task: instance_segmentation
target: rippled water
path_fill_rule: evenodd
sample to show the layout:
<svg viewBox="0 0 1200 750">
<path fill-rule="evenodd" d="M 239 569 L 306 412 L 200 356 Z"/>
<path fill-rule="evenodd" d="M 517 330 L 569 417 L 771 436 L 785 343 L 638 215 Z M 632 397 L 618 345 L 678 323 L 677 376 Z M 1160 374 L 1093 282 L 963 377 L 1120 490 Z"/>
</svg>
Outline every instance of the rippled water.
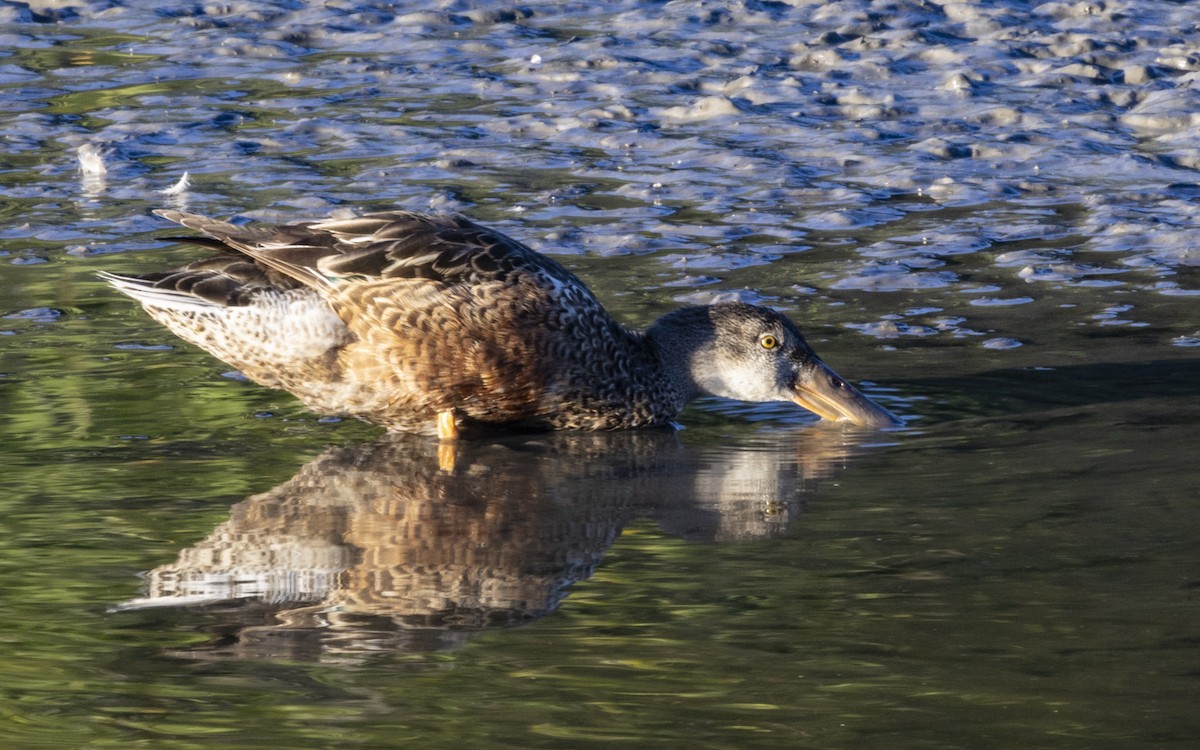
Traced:
<svg viewBox="0 0 1200 750">
<path fill-rule="evenodd" d="M 1184 2 L 845 2 L 381 3 L 37 2 L 0 4 L 0 418 L 3 422 L 0 731 L 9 747 L 600 747 L 617 743 L 671 747 L 1191 747 L 1200 682 L 1200 481 L 1195 470 L 1200 372 L 1199 96 L 1200 8 Z M 174 339 L 94 277 L 95 272 L 153 270 L 194 257 L 150 211 L 163 206 L 277 222 L 388 208 L 461 211 L 559 257 L 587 280 L 620 318 L 641 325 L 672 305 L 735 296 L 789 310 L 827 360 L 908 422 L 885 435 L 830 430 L 789 406 L 699 402 L 680 433 L 545 436 L 477 442 L 450 451 L 310 414 L 288 397 L 241 382 L 228 368 Z"/>
</svg>

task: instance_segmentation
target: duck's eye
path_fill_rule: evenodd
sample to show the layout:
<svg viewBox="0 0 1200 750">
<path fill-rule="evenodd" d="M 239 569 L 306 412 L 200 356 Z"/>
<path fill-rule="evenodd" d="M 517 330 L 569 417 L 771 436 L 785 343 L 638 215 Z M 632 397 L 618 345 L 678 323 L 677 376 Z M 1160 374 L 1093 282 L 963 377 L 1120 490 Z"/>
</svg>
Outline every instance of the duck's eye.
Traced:
<svg viewBox="0 0 1200 750">
<path fill-rule="evenodd" d="M 762 347 L 767 350 L 771 350 L 776 349 L 779 345 L 779 341 L 774 335 L 767 334 L 760 337 L 759 342 Z"/>
</svg>

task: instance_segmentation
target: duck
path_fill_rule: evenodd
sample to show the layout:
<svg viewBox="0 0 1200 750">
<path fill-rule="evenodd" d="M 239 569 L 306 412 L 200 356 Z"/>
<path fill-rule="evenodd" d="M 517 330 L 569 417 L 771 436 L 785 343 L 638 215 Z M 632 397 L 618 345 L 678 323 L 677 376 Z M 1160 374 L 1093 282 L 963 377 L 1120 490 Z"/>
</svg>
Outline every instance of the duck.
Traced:
<svg viewBox="0 0 1200 750">
<path fill-rule="evenodd" d="M 675 425 L 685 405 L 703 393 L 746 402 L 791 402 L 826 420 L 873 428 L 902 425 L 898 418 L 843 379 L 819 358 L 794 322 L 777 310 L 737 301 L 675 308 L 641 331 L 618 323 L 579 278 L 557 261 L 501 233 L 456 214 L 430 214 L 399 210 L 280 225 L 242 225 L 172 209 L 154 213 L 199 234 L 169 238 L 218 252 L 173 270 L 141 274 L 100 273 L 104 280 L 142 305 L 148 315 L 180 338 L 209 352 L 260 385 L 288 391 L 317 413 L 355 417 L 393 431 L 424 433 L 446 442 L 487 427 L 584 430 L 610 430 Z"/>
</svg>

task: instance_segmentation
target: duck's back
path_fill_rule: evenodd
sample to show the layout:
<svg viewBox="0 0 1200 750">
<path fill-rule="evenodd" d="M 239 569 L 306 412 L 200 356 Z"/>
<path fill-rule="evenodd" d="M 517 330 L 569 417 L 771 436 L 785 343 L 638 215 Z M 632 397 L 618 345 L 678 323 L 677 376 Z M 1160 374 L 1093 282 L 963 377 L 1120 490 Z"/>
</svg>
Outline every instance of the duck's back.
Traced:
<svg viewBox="0 0 1200 750">
<path fill-rule="evenodd" d="M 501 234 L 459 217 L 390 212 L 350 219 L 265 228 L 245 227 L 173 211 L 161 215 L 207 235 L 187 241 L 223 250 L 221 254 L 174 271 L 142 276 L 108 276 L 115 286 L 138 299 L 157 321 L 239 369 L 256 382 L 290 391 L 319 412 L 349 414 L 395 429 L 429 431 L 438 415 L 451 411 L 461 421 L 589 428 L 629 427 L 670 421 L 679 405 L 660 381 L 654 355 L 641 336 L 616 324 L 584 285 L 560 264 Z"/>
</svg>

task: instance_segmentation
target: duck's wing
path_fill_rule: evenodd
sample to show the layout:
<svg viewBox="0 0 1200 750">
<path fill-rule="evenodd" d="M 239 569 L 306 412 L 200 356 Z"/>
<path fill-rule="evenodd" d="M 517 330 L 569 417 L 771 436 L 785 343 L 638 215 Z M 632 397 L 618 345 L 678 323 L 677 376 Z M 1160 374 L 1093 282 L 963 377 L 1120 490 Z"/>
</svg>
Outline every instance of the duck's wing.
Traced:
<svg viewBox="0 0 1200 750">
<path fill-rule="evenodd" d="M 564 284 L 583 289 L 582 283 L 558 263 L 503 234 L 456 215 L 429 215 L 399 211 L 370 214 L 349 219 L 311 222 L 271 227 L 241 226 L 196 215 L 166 210 L 156 212 L 165 218 L 203 233 L 205 237 L 179 239 L 221 249 L 254 262 L 271 282 L 283 285 L 280 275 L 319 291 L 375 282 L 408 280 L 434 282 L 451 287 L 514 282 L 514 276 L 535 276 L 548 289 Z"/>
</svg>

